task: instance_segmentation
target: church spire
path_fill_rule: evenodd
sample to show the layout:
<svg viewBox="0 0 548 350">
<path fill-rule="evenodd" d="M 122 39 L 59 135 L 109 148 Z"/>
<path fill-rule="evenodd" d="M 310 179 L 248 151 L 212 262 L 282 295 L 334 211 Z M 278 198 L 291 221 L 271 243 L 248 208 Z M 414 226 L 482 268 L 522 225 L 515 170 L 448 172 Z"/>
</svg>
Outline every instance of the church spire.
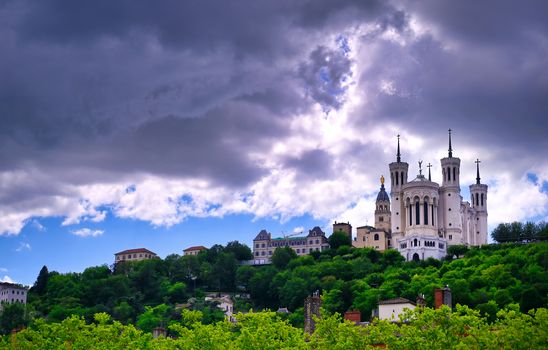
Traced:
<svg viewBox="0 0 548 350">
<path fill-rule="evenodd" d="M 451 137 L 451 129 L 447 130 L 449 131 L 449 147 L 448 154 L 449 158 L 452 158 L 452 152 Z"/>
<path fill-rule="evenodd" d="M 481 163 L 481 160 L 480 162 L 478 158 L 475 162 L 477 165 L 477 171 L 476 184 L 480 185 L 480 176 L 479 167 L 479 163 Z"/>
<path fill-rule="evenodd" d="M 397 162 L 399 163 L 401 162 L 400 145 L 400 136 L 398 133 L 397 137 L 398 141 L 397 142 Z"/>
</svg>

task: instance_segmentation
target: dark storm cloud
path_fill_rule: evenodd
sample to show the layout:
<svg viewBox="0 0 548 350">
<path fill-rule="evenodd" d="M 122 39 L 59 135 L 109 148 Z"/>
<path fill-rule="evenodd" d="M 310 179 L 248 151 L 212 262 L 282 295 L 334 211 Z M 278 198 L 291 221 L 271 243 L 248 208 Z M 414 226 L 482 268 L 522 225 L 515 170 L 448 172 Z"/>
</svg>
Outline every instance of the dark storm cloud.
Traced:
<svg viewBox="0 0 548 350">
<path fill-rule="evenodd" d="M 545 68 L 548 49 L 542 42 L 548 42 L 547 32 L 538 32 L 536 39 L 518 40 L 509 37 L 504 43 L 496 43 L 498 36 L 482 48 L 473 43 L 462 42 L 451 48 L 453 37 L 436 38 L 429 34 L 414 38 L 408 38 L 409 42 L 405 47 L 391 41 L 375 47 L 374 51 L 367 52 L 371 61 L 382 61 L 383 65 L 371 65 L 360 77 L 358 85 L 364 88 L 375 102 L 359 113 L 358 125 L 364 116 L 389 119 L 419 134 L 440 134 L 441 140 L 443 131 L 450 127 L 459 127 L 462 141 L 468 144 L 486 143 L 498 146 L 490 149 L 519 148 L 523 152 L 538 148 L 548 148 L 548 139 L 544 136 L 548 126 L 548 99 L 548 73 Z M 382 92 L 378 87 L 383 80 L 393 82 L 393 93 Z M 525 31 L 528 24 L 524 18 L 519 24 L 514 18 L 513 25 Z M 505 26 L 502 22 L 491 25 Z"/>
<path fill-rule="evenodd" d="M 334 160 L 333 157 L 323 150 L 316 149 L 304 152 L 298 156 L 292 157 L 287 157 L 283 162 L 286 167 L 296 169 L 298 170 L 298 174 L 302 174 L 307 180 L 328 178 L 332 176 L 332 168 Z"/>
<path fill-rule="evenodd" d="M 548 14 L 546 1 L 528 2 L 528 6 L 507 2 L 491 1 L 469 4 L 453 1 L 310 0 L 252 1 L 92 1 L 45 0 L 41 1 L 0 1 L 0 172 L 28 171 L 29 183 L 15 175 L 1 184 L 0 202 L 19 208 L 45 207 L 56 194 L 71 196 L 66 185 L 81 185 L 129 179 L 132 174 L 153 174 L 170 178 L 203 179 L 215 185 L 239 189 L 257 182 L 272 170 L 256 159 L 273 159 L 272 146 L 292 135 L 291 122 L 321 105 L 325 112 L 342 109 L 347 101 L 349 79 L 364 102 L 350 116 L 352 130 L 368 139 L 378 122 L 411 131 L 431 142 L 445 140 L 447 127 L 455 128 L 458 141 L 518 160 L 539 155 L 539 149 L 548 149 L 547 126 L 548 104 Z M 296 170 L 298 179 L 324 179 L 337 174 L 338 165 L 345 164 L 357 172 L 373 170 L 386 145 L 351 140 L 339 154 L 320 148 L 282 157 L 281 166 Z M 348 48 L 343 40 L 348 33 L 358 33 L 367 28 L 357 47 Z M 414 32 L 413 21 L 418 22 L 424 32 Z M 386 38 L 398 34 L 406 44 Z M 353 65 L 359 66 L 360 76 L 353 75 Z"/>
<path fill-rule="evenodd" d="M 345 52 L 344 46 L 336 49 L 332 49 L 322 46 L 318 46 L 310 55 L 308 61 L 300 66 L 299 70 L 299 74 L 304 83 L 311 98 L 322 106 L 323 110 L 327 113 L 332 109 L 338 110 L 345 103 L 345 95 L 351 74 L 351 66 L 352 62 Z"/>
</svg>

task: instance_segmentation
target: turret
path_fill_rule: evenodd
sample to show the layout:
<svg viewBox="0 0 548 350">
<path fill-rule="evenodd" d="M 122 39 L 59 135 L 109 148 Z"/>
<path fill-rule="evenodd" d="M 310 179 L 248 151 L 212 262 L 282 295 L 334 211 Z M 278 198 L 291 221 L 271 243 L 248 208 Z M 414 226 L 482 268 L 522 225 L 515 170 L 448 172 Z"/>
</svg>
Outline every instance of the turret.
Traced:
<svg viewBox="0 0 548 350">
<path fill-rule="evenodd" d="M 391 183 L 391 189 L 390 193 L 391 199 L 391 230 L 393 237 L 396 237 L 404 231 L 405 221 L 405 217 L 402 194 L 402 185 L 408 182 L 408 163 L 401 161 L 400 142 L 400 134 L 397 137 L 397 148 L 396 161 L 389 164 Z"/>
<path fill-rule="evenodd" d="M 448 157 L 441 159 L 441 163 L 443 179 L 442 186 L 445 187 L 460 187 L 460 158 L 453 157 L 452 153 L 451 136 L 451 129 L 449 129 L 449 142 Z"/>
<path fill-rule="evenodd" d="M 462 198 L 460 194 L 460 159 L 453 156 L 452 142 L 451 137 L 451 129 L 449 129 L 449 142 L 448 157 L 441 159 L 441 165 L 443 178 L 442 185 L 440 189 L 440 203 L 438 211 L 438 215 L 442 229 L 440 233 L 448 240 L 448 244 L 452 245 L 457 244 L 463 244 L 464 242 L 462 235 L 462 222 L 460 213 Z"/>
<path fill-rule="evenodd" d="M 488 186 L 485 184 L 481 184 L 479 165 L 481 163 L 478 158 L 475 162 L 477 166 L 477 172 L 476 183 L 470 186 L 470 194 L 472 206 L 472 210 L 474 208 L 475 216 L 473 219 L 474 222 L 473 226 L 475 231 L 471 235 L 473 238 L 471 244 L 478 245 L 487 243 L 487 196 Z"/>
<path fill-rule="evenodd" d="M 391 227 L 390 223 L 391 221 L 390 200 L 388 195 L 385 190 L 384 183 L 384 176 L 381 176 L 380 180 L 381 182 L 381 187 L 376 199 L 375 222 L 375 229 L 381 229 L 387 232 L 391 232 Z"/>
<path fill-rule="evenodd" d="M 409 165 L 405 162 L 401 162 L 400 143 L 400 134 L 397 137 L 397 150 L 396 161 L 389 164 L 390 171 L 391 175 L 391 191 L 400 190 L 403 184 L 407 183 L 408 173 L 408 169 Z"/>
</svg>

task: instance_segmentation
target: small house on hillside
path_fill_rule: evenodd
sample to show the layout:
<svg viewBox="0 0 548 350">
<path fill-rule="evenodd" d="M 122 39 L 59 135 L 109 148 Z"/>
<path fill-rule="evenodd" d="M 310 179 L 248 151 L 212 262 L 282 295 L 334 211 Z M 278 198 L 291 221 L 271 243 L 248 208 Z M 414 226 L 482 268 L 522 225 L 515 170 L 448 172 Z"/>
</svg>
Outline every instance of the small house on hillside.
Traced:
<svg viewBox="0 0 548 350">
<path fill-rule="evenodd" d="M 417 304 L 408 300 L 409 299 L 401 298 L 397 298 L 380 301 L 378 307 L 378 318 L 382 320 L 389 320 L 398 321 L 401 314 L 403 314 L 405 309 L 414 310 Z"/>
<path fill-rule="evenodd" d="M 159 257 L 155 253 L 145 248 L 140 248 L 136 249 L 131 249 L 122 251 L 115 254 L 115 264 L 123 261 L 138 261 L 150 259 Z"/>
<path fill-rule="evenodd" d="M 185 256 L 186 255 L 197 255 L 202 251 L 207 250 L 207 248 L 203 246 L 193 246 L 183 250 Z"/>
</svg>

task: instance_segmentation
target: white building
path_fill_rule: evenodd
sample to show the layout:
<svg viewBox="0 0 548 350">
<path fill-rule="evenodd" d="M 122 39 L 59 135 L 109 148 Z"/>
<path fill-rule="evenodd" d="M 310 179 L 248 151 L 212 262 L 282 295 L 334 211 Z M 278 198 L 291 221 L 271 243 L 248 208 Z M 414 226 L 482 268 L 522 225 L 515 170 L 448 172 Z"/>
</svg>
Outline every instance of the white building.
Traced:
<svg viewBox="0 0 548 350">
<path fill-rule="evenodd" d="M 212 294 L 214 295 L 209 295 L 205 297 L 205 300 L 208 301 L 217 303 L 218 308 L 222 310 L 229 321 L 234 321 L 233 314 L 234 316 L 234 303 L 230 295 L 226 294 L 218 294 L 220 295 Z"/>
<path fill-rule="evenodd" d="M 2 282 L 0 282 L 0 308 L 2 303 L 19 303 L 26 304 L 27 300 L 27 294 L 28 290 L 27 288 L 17 284 Z"/>
<path fill-rule="evenodd" d="M 391 183 L 391 203 L 390 208 L 391 236 L 393 244 L 407 260 L 417 260 L 432 257 L 439 259 L 446 255 L 447 245 L 456 245 L 461 244 L 469 246 L 487 244 L 487 185 L 480 183 L 479 166 L 479 160 L 476 161 L 477 167 L 476 183 L 469 187 L 473 204 L 463 201 L 460 190 L 460 159 L 452 156 L 451 135 L 451 129 L 449 135 L 449 148 L 448 157 L 441 159 L 441 163 L 443 179 L 441 186 L 435 182 L 431 181 L 430 164 L 428 178 L 422 174 L 422 161 L 419 162 L 419 175 L 414 179 L 408 182 L 408 163 L 401 161 L 399 134 L 396 161 L 389 164 Z"/>
<path fill-rule="evenodd" d="M 379 302 L 378 309 L 378 318 L 382 320 L 386 320 L 399 321 L 399 316 L 404 313 L 405 309 L 414 310 L 416 305 L 412 302 L 407 299 L 403 298 L 396 298 L 394 299 L 385 300 Z"/>
<path fill-rule="evenodd" d="M 329 244 L 324 232 L 317 226 L 310 230 L 307 236 L 297 237 L 290 237 L 272 238 L 270 233 L 262 229 L 253 241 L 253 252 L 254 260 L 257 261 L 269 262 L 276 248 L 281 247 L 290 247 L 300 256 L 309 254 L 315 251 L 323 251 L 329 249 Z"/>
</svg>

